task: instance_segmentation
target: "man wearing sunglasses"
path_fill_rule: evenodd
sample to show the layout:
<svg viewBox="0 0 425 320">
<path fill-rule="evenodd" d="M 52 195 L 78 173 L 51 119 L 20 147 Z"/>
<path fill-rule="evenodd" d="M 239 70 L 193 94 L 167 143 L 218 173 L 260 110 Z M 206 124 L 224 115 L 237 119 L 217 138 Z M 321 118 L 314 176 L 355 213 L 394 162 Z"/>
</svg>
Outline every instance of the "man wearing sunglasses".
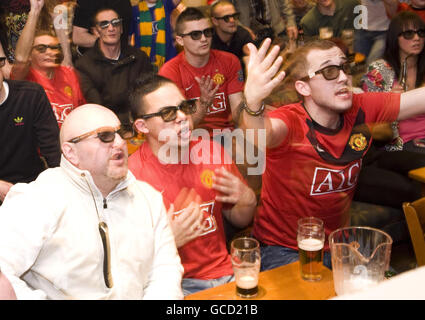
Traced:
<svg viewBox="0 0 425 320">
<path fill-rule="evenodd" d="M 215 32 L 212 41 L 212 48 L 215 49 L 230 52 L 236 55 L 240 60 L 242 65 L 242 57 L 247 55 L 249 52 L 246 46 L 246 44 L 253 41 L 250 33 L 243 27 L 238 24 L 239 14 L 231 2 L 222 0 L 214 3 L 211 7 L 211 18 Z"/>
<path fill-rule="evenodd" d="M 275 47 L 267 54 L 270 44 L 270 39 L 258 50 L 249 44 L 250 52 L 248 75 L 245 90 L 246 103 L 243 107 L 241 127 L 247 128 L 264 129 L 266 134 L 267 149 L 266 170 L 263 176 L 261 200 L 262 206 L 257 214 L 252 233 L 262 244 L 262 269 L 267 269 L 298 260 L 296 233 L 298 219 L 307 216 L 314 216 L 323 219 L 326 235 L 338 228 L 349 225 L 350 221 L 349 210 L 364 156 L 369 149 L 372 141 L 373 123 L 389 122 L 408 118 L 420 113 L 425 113 L 425 89 L 421 88 L 403 93 L 375 93 L 353 94 L 351 72 L 345 55 L 333 42 L 320 40 L 308 43 L 293 54 L 293 58 L 283 67 L 287 74 L 286 84 L 296 90 L 302 101 L 276 109 L 264 116 L 262 102 L 286 75 L 279 71 L 283 59 L 278 56 L 279 48 Z M 325 243 L 325 265 L 330 266 L 329 246 Z"/>
<path fill-rule="evenodd" d="M 0 249 L 1 272 L 9 279 L 19 299 L 182 299 L 181 278 L 183 271 L 160 193 L 144 182 L 137 181 L 127 168 L 127 150 L 124 132 L 120 127 L 120 121 L 112 111 L 99 105 L 85 105 L 73 111 L 65 121 L 61 129 L 62 157 L 60 167 L 46 170 L 32 184 L 20 184 L 12 187 L 0 210 L 0 240 L 3 244 Z"/>
<path fill-rule="evenodd" d="M 160 69 L 159 74 L 171 79 L 182 91 L 187 99 L 194 98 L 199 99 L 197 111 L 193 116 L 194 126 L 206 129 L 213 135 L 213 129 L 233 129 L 238 120 L 239 115 L 238 106 L 242 99 L 242 92 L 244 83 L 241 65 L 237 57 L 230 53 L 211 49 L 213 30 L 210 20 L 197 8 L 189 7 L 180 14 L 176 22 L 176 42 L 185 49 L 178 56 L 168 62 Z"/>
<path fill-rule="evenodd" d="M 94 34 L 98 37 L 94 47 L 85 52 L 83 56 L 77 60 L 75 66 L 79 72 L 81 87 L 84 95 L 88 103 L 95 103 L 108 107 L 117 114 L 123 124 L 129 124 L 128 115 L 129 111 L 128 90 L 139 75 L 153 70 L 151 63 L 145 53 L 120 41 L 123 31 L 122 24 L 122 20 L 114 9 L 103 8 L 96 12 L 94 19 L 95 27 L 93 28 Z"/>
<path fill-rule="evenodd" d="M 0 143 L 3 147 L 0 153 L 0 205 L 11 187 L 16 183 L 33 181 L 46 167 L 55 167 L 59 165 L 60 159 L 59 132 L 56 120 L 44 90 L 37 84 L 24 81 L 4 80 L 1 70 L 5 65 L 6 57 L 0 57 L 0 126 L 2 130 L 0 137 Z"/>
<path fill-rule="evenodd" d="M 236 228 L 244 228 L 251 223 L 256 207 L 256 196 L 244 181 L 235 165 L 220 145 L 210 140 L 208 134 L 199 139 L 190 140 L 193 127 L 192 116 L 196 110 L 196 101 L 186 100 L 177 86 L 169 79 L 156 75 L 150 75 L 139 81 L 131 95 L 131 105 L 134 127 L 145 135 L 147 141 L 129 158 L 129 168 L 137 178 L 150 184 L 162 193 L 165 205 L 168 209 L 169 219 L 185 272 L 182 283 L 184 295 L 232 281 L 233 274 L 230 257 L 226 248 L 226 238 L 223 223 L 224 216 Z M 176 156 L 170 158 L 168 154 Z"/>
<path fill-rule="evenodd" d="M 41 11 L 44 4 L 44 0 L 30 0 L 31 8 L 27 21 L 18 41 L 15 52 L 15 61 L 12 68 L 11 78 L 17 80 L 26 80 L 38 83 L 44 88 L 54 112 L 59 126 L 61 125 L 68 114 L 77 107 L 85 103 L 77 74 L 73 68 L 61 65 L 63 54 L 58 39 L 47 32 L 43 31 L 36 32 L 36 26 Z"/>
<path fill-rule="evenodd" d="M 119 16 L 123 19 L 122 23 L 123 35 L 121 38 L 123 44 L 128 43 L 131 20 L 131 0 L 93 0 L 89 1 L 85 0 L 77 0 L 76 3 L 73 22 L 72 35 L 73 43 L 78 46 L 78 52 L 83 53 L 95 45 L 98 36 L 93 32 L 92 28 L 94 27 L 93 18 L 97 11 L 103 8 L 111 8 L 118 13 Z"/>
</svg>

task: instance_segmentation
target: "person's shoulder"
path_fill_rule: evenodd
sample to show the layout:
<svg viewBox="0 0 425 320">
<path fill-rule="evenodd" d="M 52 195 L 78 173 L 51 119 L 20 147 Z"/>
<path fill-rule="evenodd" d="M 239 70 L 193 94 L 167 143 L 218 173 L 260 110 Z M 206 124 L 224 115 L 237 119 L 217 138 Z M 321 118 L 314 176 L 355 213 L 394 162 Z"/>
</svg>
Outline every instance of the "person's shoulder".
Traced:
<svg viewBox="0 0 425 320">
<path fill-rule="evenodd" d="M 35 82 L 23 80 L 6 80 L 9 86 L 10 90 L 15 90 L 19 92 L 19 93 L 30 92 L 44 92 L 44 91 L 43 87 L 39 84 Z"/>
<path fill-rule="evenodd" d="M 226 51 L 221 50 L 211 49 L 210 53 L 211 55 L 212 56 L 219 61 L 225 63 L 232 63 L 236 61 L 239 62 L 239 58 L 234 54 Z"/>
<path fill-rule="evenodd" d="M 146 200 L 150 202 L 150 203 L 154 202 L 159 205 L 162 205 L 162 194 L 151 185 L 148 183 L 144 181 L 140 180 L 135 180 L 132 182 L 136 188 L 136 189 L 144 195 Z"/>
<path fill-rule="evenodd" d="M 164 63 L 159 70 L 159 74 L 163 76 L 165 72 L 168 75 L 170 73 L 172 74 L 178 72 L 179 66 L 179 65 L 184 64 L 183 52 L 182 52 L 178 54 L 178 55 Z"/>
</svg>

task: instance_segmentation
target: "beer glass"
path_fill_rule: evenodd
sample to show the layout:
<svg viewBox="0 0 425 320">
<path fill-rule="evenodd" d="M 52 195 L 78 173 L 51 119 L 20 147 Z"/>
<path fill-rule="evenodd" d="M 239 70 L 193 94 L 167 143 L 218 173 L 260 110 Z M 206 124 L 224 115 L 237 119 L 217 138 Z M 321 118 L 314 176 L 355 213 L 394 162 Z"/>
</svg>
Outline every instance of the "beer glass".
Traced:
<svg viewBox="0 0 425 320">
<path fill-rule="evenodd" d="M 235 277 L 236 287 L 236 294 L 243 298 L 250 298 L 255 297 L 258 293 L 258 278 L 260 267 L 261 258 L 259 244 L 256 239 L 248 237 L 241 237 L 243 238 L 238 238 L 232 241 L 231 246 L 231 259 Z"/>
<path fill-rule="evenodd" d="M 319 281 L 322 277 L 323 255 L 323 251 L 325 236 L 323 225 L 323 221 L 320 219 L 312 217 L 298 219 L 298 225 L 297 240 L 299 252 L 299 260 L 301 271 L 301 276 L 304 280 L 311 281 Z"/>
</svg>

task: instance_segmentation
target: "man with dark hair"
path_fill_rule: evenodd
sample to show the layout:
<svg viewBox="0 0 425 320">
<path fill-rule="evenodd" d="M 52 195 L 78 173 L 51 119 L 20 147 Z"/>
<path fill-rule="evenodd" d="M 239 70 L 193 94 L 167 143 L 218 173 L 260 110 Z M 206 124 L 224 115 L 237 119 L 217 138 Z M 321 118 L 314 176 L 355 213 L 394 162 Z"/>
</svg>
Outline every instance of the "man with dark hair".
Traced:
<svg viewBox="0 0 425 320">
<path fill-rule="evenodd" d="M 129 103 L 128 97 L 129 93 L 129 89 L 135 80 L 143 73 L 152 71 L 153 67 L 145 53 L 124 43 L 119 42 L 123 32 L 122 25 L 122 18 L 112 9 L 100 9 L 95 15 L 94 20 L 95 24 L 94 33 L 98 38 L 94 47 L 88 50 L 75 64 L 80 76 L 81 87 L 86 98 L 87 102 L 99 104 L 106 106 L 116 113 L 120 119 L 123 125 L 128 125 Z"/>
<path fill-rule="evenodd" d="M 213 30 L 210 20 L 197 8 L 189 7 L 179 15 L 176 24 L 176 41 L 185 49 L 178 56 L 168 62 L 160 69 L 159 74 L 171 79 L 184 93 L 185 97 L 198 99 L 198 110 L 193 116 L 194 125 L 207 129 L 213 135 L 213 129 L 233 129 L 239 118 L 239 111 L 238 107 L 243 98 L 242 92 L 244 83 L 243 74 L 240 62 L 236 56 L 227 52 L 211 49 Z"/>
<path fill-rule="evenodd" d="M 131 20 L 131 5 L 130 0 L 77 0 L 77 3 L 74 14 L 72 38 L 74 44 L 80 47 L 89 48 L 94 46 L 98 36 L 92 32 L 93 24 L 93 17 L 98 10 L 104 8 L 111 8 L 118 13 L 118 14 L 122 19 L 123 32 L 122 43 L 128 43 L 128 38 L 130 30 Z M 85 51 L 84 49 L 80 51 Z"/>
<path fill-rule="evenodd" d="M 237 168 L 221 146 L 212 141 L 207 134 L 206 139 L 192 140 L 191 135 L 193 128 L 192 115 L 196 110 L 196 103 L 193 99 L 186 100 L 177 86 L 169 79 L 156 75 L 150 75 L 137 84 L 132 94 L 132 116 L 135 128 L 146 136 L 146 142 L 129 158 L 129 167 L 138 180 L 147 182 L 162 193 L 165 205 L 168 209 L 168 217 L 185 271 L 182 284 L 185 295 L 222 284 L 233 280 L 233 272 L 229 254 L 226 248 L 226 240 L 223 223 L 224 218 L 237 228 L 244 228 L 251 223 L 256 207 L 256 198 L 254 192 L 246 185 Z"/>
<path fill-rule="evenodd" d="M 246 100 L 241 117 L 241 126 L 245 128 L 263 129 L 266 135 L 267 155 L 261 198 L 262 205 L 255 219 L 253 230 L 253 234 L 262 244 L 262 269 L 269 269 L 298 259 L 296 230 L 298 218 L 313 216 L 323 220 L 326 236 L 338 228 L 349 225 L 349 209 L 355 190 L 363 158 L 371 146 L 373 123 L 406 119 L 421 113 L 425 113 L 425 87 L 403 93 L 375 93 L 353 94 L 352 88 L 351 68 L 346 56 L 336 44 L 330 41 L 319 40 L 308 43 L 296 51 L 284 69 L 288 74 L 288 83 L 291 83 L 302 98 L 303 102 L 285 106 L 263 116 L 264 106 L 263 101 L 285 76 L 284 72 L 278 72 L 283 59 L 278 56 L 280 48 L 274 47 L 266 57 L 270 44 L 269 39 L 259 50 L 249 44 L 250 53 L 248 67 L 248 75 L 244 92 Z M 325 265 L 330 266 L 329 245 L 325 243 Z"/>
</svg>

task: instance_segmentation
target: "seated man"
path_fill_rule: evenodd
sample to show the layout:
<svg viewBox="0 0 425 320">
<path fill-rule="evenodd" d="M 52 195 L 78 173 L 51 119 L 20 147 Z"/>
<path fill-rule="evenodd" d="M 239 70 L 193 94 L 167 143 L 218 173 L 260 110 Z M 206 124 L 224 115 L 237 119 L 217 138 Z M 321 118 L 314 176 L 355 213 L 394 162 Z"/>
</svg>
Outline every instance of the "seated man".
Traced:
<svg viewBox="0 0 425 320">
<path fill-rule="evenodd" d="M 0 57 L 0 126 L 2 130 L 0 137 L 0 144 L 2 148 L 0 155 L 0 205 L 12 185 L 19 182 L 31 182 L 45 169 L 46 164 L 50 167 L 55 167 L 59 165 L 60 161 L 59 131 L 57 123 L 51 107 L 43 88 L 37 84 L 24 81 L 4 80 L 2 71 L 7 57 Z"/>
<path fill-rule="evenodd" d="M 67 115 L 75 108 L 85 103 L 85 100 L 81 91 L 79 81 L 77 74 L 73 68 L 60 65 L 63 58 L 61 47 L 57 38 L 48 32 L 40 30 L 36 32 L 36 26 L 39 15 L 43 6 L 43 0 L 31 0 L 31 9 L 25 26 L 18 41 L 15 53 L 15 61 L 12 69 L 11 78 L 18 80 L 27 80 L 39 83 L 45 90 L 50 102 L 60 127 Z"/>
<path fill-rule="evenodd" d="M 197 8 L 189 7 L 178 16 L 176 23 L 176 41 L 185 49 L 178 56 L 164 64 L 158 73 L 170 79 L 177 85 L 187 98 L 199 98 L 197 112 L 192 116 L 195 127 L 206 128 L 213 136 L 213 129 L 234 129 L 234 123 L 238 123 L 239 113 L 238 107 L 243 98 L 242 92 L 244 83 L 241 65 L 237 57 L 230 53 L 222 51 L 211 49 L 211 42 L 213 34 L 213 30 L 210 20 Z"/>
<path fill-rule="evenodd" d="M 121 39 L 123 43 L 128 43 L 128 37 L 130 32 L 131 20 L 131 0 L 77 0 L 73 19 L 72 38 L 73 43 L 78 46 L 78 51 L 82 54 L 89 48 L 93 47 L 95 44 L 98 36 L 92 32 L 93 24 L 93 17 L 97 11 L 103 8 L 112 8 L 122 19 L 123 36 Z"/>
<path fill-rule="evenodd" d="M 262 244 L 262 266 L 263 270 L 272 268 L 298 260 L 297 243 L 297 222 L 299 218 L 313 216 L 320 218 L 324 221 L 325 232 L 327 236 L 336 229 L 350 224 L 349 209 L 356 187 L 363 160 L 373 141 L 371 131 L 373 124 L 406 119 L 425 112 L 425 87 L 402 93 L 368 93 L 356 94 L 352 92 L 351 68 L 346 56 L 334 42 L 323 40 L 309 42 L 295 52 L 285 68 L 288 73 L 287 84 L 294 87 L 303 101 L 285 106 L 262 116 L 264 109 L 262 101 L 285 77 L 284 72 L 278 72 L 283 59 L 278 56 L 280 49 L 275 46 L 266 57 L 270 44 L 268 39 L 258 51 L 253 45 L 248 44 L 250 51 L 248 67 L 248 75 L 244 92 L 246 103 L 241 114 L 241 127 L 262 130 L 266 136 L 267 148 L 266 163 L 261 196 L 262 205 L 254 221 L 253 234 Z M 330 256 L 326 242 L 324 264 L 330 267 Z"/>
<path fill-rule="evenodd" d="M 212 39 L 212 47 L 210 48 L 230 52 L 237 56 L 242 62 L 242 57 L 249 54 L 246 44 L 252 42 L 253 40 L 250 33 L 243 27 L 238 24 L 238 20 L 239 14 L 232 3 L 226 0 L 222 0 L 214 3 L 211 7 L 211 18 L 215 32 Z"/>
<path fill-rule="evenodd" d="M 122 35 L 122 20 L 114 10 L 105 8 L 97 12 L 94 17 L 94 34 L 98 36 L 95 46 L 87 51 L 76 63 L 76 68 L 79 72 L 81 87 L 85 97 L 88 103 L 94 103 L 103 105 L 109 108 L 117 114 L 123 124 L 129 124 L 128 114 L 129 108 L 128 91 L 132 84 L 140 74 L 152 71 L 153 67 L 145 53 L 124 43 L 119 42 Z"/>
<path fill-rule="evenodd" d="M 351 30 L 355 29 L 354 26 L 355 17 L 354 8 L 361 3 L 359 0 L 316 0 L 316 6 L 311 9 L 301 20 L 300 24 L 305 36 L 311 37 L 314 36 L 321 36 L 321 38 L 333 38 L 331 37 L 341 38 L 343 30 Z M 324 33 L 326 35 L 321 34 L 321 29 L 328 28 L 328 31 Z M 331 34 L 328 34 L 330 30 Z"/>
<path fill-rule="evenodd" d="M 118 118 L 111 110 L 98 105 L 84 105 L 70 113 L 62 127 L 60 136 L 63 155 L 60 167 L 46 170 L 31 184 L 18 184 L 12 187 L 0 209 L 0 270 L 9 278 L 18 299 L 182 299 L 181 284 L 182 268 L 160 193 L 145 183 L 137 181 L 127 168 L 127 150 Z"/>
<path fill-rule="evenodd" d="M 233 277 L 232 265 L 226 246 L 226 241 L 223 225 L 223 214 L 230 223 L 243 229 L 251 223 L 256 207 L 256 198 L 254 193 L 243 181 L 236 167 L 220 145 L 210 140 L 208 131 L 200 129 L 194 131 L 201 134 L 201 141 L 191 136 L 193 125 L 191 117 L 196 108 L 196 103 L 192 100 L 186 100 L 176 85 L 168 79 L 157 75 L 152 75 L 137 84 L 131 96 L 131 106 L 135 129 L 145 134 L 146 142 L 129 158 L 129 168 L 135 174 L 136 178 L 149 183 L 162 193 L 185 272 L 182 284 L 185 295 L 231 281 Z"/>
</svg>

